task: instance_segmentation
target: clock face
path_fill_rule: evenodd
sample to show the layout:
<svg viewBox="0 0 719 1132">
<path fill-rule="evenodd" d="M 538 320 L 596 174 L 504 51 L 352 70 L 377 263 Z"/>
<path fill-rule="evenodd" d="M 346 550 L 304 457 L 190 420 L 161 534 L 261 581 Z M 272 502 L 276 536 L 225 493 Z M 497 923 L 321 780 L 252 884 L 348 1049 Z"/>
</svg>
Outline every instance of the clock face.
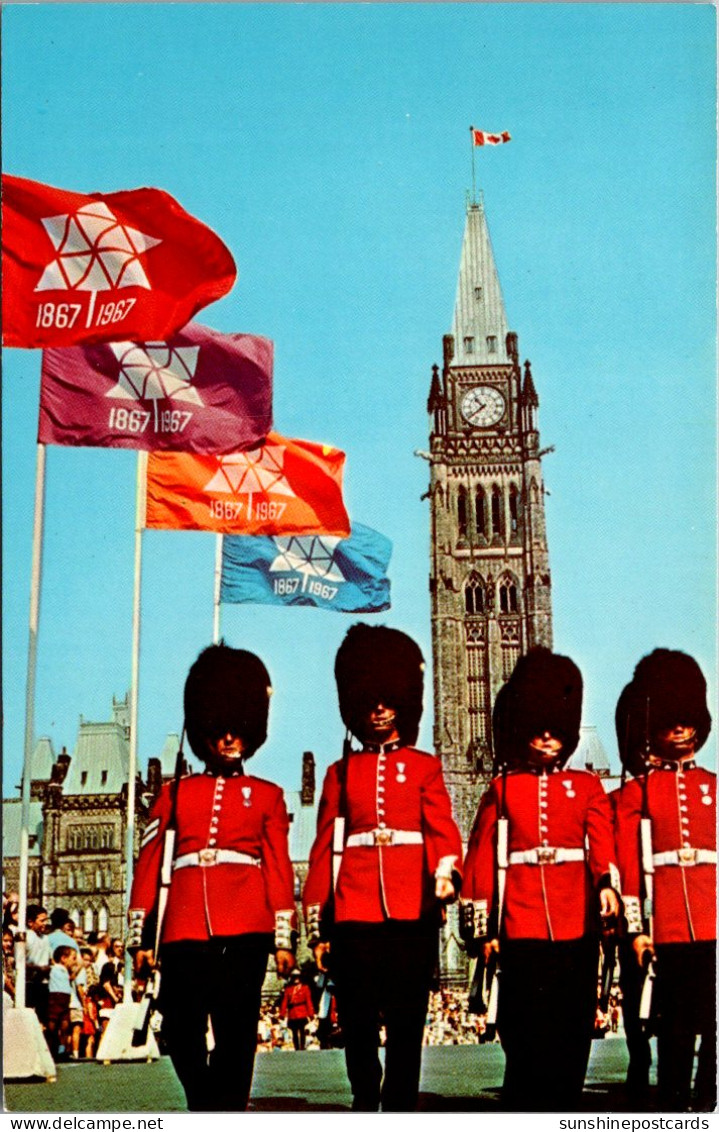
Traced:
<svg viewBox="0 0 719 1132">
<path fill-rule="evenodd" d="M 467 422 L 475 427 L 488 428 L 500 421 L 505 412 L 505 402 L 504 398 L 499 390 L 490 386 L 477 386 L 465 392 L 460 403 L 460 411 Z"/>
</svg>

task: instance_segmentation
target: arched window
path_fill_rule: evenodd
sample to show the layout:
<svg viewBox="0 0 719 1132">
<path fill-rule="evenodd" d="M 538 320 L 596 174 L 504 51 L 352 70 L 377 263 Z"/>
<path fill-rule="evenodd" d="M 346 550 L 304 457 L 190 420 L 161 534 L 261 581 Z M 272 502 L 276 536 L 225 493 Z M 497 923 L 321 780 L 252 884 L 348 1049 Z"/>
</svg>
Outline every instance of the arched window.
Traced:
<svg viewBox="0 0 719 1132">
<path fill-rule="evenodd" d="M 94 930 L 94 912 L 92 908 L 88 906 L 85 911 L 83 921 L 84 930 L 86 934 Z"/>
<path fill-rule="evenodd" d="M 499 581 L 499 599 L 500 613 L 508 614 L 517 612 L 518 606 L 518 594 L 516 582 L 511 577 L 505 576 Z"/>
<path fill-rule="evenodd" d="M 478 535 L 486 537 L 487 527 L 487 514 L 486 495 L 484 489 L 479 485 L 476 490 L 475 501 L 475 522 Z"/>
<path fill-rule="evenodd" d="M 516 533 L 519 528 L 519 492 L 515 484 L 511 483 L 509 491 L 509 501 L 510 529 L 512 533 Z"/>
<path fill-rule="evenodd" d="M 95 871 L 95 889 L 100 891 L 103 887 L 103 874 L 102 869 L 98 866 Z"/>
<path fill-rule="evenodd" d="M 68 891 L 73 891 L 76 886 L 76 880 L 74 870 L 69 867 L 68 872 L 67 883 Z"/>
<path fill-rule="evenodd" d="M 467 494 L 467 488 L 460 484 L 458 491 L 457 509 L 459 537 L 465 539 L 467 535 L 468 519 Z"/>
<path fill-rule="evenodd" d="M 492 535 L 501 537 L 503 533 L 502 494 L 498 486 L 494 485 L 492 489 L 491 502 L 491 513 Z"/>
<path fill-rule="evenodd" d="M 97 928 L 98 932 L 104 933 L 107 932 L 109 919 L 107 907 L 104 905 L 99 909 Z"/>
<path fill-rule="evenodd" d="M 465 609 L 468 614 L 481 614 L 485 612 L 484 588 L 481 580 L 477 574 L 473 572 L 468 579 L 465 585 Z"/>
</svg>

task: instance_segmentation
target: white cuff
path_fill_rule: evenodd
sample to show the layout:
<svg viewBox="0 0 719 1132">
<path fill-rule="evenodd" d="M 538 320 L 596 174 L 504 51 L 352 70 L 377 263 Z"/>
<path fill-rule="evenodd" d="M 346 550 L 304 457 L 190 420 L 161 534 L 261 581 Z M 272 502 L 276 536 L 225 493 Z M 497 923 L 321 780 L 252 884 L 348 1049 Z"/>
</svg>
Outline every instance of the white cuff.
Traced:
<svg viewBox="0 0 719 1132">
<path fill-rule="evenodd" d="M 146 917 L 146 913 L 144 909 L 131 909 L 128 910 L 128 931 L 126 943 L 128 948 L 137 947 L 141 947 L 143 930 Z"/>
<path fill-rule="evenodd" d="M 309 946 L 313 947 L 320 941 L 321 935 L 320 923 L 321 911 L 321 905 L 318 903 L 307 906 L 305 917 L 307 933 L 307 941 Z"/>
<path fill-rule="evenodd" d="M 294 951 L 292 924 L 292 920 L 294 915 L 294 910 L 290 909 L 277 911 L 275 915 L 275 950 L 285 950 Z"/>
<path fill-rule="evenodd" d="M 611 887 L 615 890 L 617 894 L 621 895 L 621 880 L 618 868 L 614 862 L 610 862 L 608 870 L 609 874 Z"/>
<path fill-rule="evenodd" d="M 624 912 L 627 923 L 627 929 L 630 934 L 641 934 L 644 929 L 640 899 L 636 896 L 624 896 L 623 899 Z"/>
</svg>

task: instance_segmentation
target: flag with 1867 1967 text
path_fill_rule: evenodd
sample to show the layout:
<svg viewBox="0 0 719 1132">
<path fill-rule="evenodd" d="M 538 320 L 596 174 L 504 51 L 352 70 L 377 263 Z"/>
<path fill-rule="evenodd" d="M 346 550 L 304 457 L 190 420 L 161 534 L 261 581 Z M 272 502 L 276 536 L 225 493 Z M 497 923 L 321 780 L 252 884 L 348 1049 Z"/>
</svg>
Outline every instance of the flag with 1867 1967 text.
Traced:
<svg viewBox="0 0 719 1132">
<path fill-rule="evenodd" d="M 246 334 L 224 334 L 193 321 L 166 342 L 141 342 L 123 341 L 43 350 L 38 440 L 45 444 L 224 453 L 256 446 L 272 428 L 272 385 L 273 343 L 267 338 Z"/>
<path fill-rule="evenodd" d="M 164 340 L 182 328 L 198 310 L 229 292 L 236 278 L 236 267 L 230 251 L 211 229 L 184 210 L 174 198 L 161 189 L 147 187 L 107 194 L 68 191 L 16 176 L 2 175 L 3 345 L 18 347 L 68 346 L 121 339 L 139 341 Z"/>
<path fill-rule="evenodd" d="M 152 529 L 201 530 L 230 534 L 276 535 L 320 532 L 345 537 L 350 533 L 350 523 L 342 497 L 342 479 L 345 454 L 336 448 L 303 440 L 286 438 L 271 432 L 263 444 L 251 450 L 222 455 L 202 455 L 174 452 L 153 452 L 148 455 L 145 526 Z"/>
</svg>

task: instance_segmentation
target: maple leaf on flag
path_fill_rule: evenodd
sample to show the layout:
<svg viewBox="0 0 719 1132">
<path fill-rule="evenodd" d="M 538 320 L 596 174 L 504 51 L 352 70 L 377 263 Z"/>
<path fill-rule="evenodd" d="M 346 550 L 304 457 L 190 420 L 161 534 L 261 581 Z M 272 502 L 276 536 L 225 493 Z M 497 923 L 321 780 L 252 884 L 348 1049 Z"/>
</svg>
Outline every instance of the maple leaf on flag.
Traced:
<svg viewBox="0 0 719 1132">
<path fill-rule="evenodd" d="M 237 495 L 248 494 L 276 494 L 294 497 L 295 493 L 287 482 L 283 471 L 285 446 L 267 444 L 253 451 L 237 453 L 220 458 L 218 470 L 209 483 L 205 485 L 205 491 Z"/>
<path fill-rule="evenodd" d="M 309 576 L 320 577 L 332 581 L 345 582 L 345 577 L 339 569 L 335 560 L 335 550 L 341 539 L 336 536 L 292 536 L 290 537 L 275 537 L 274 541 L 278 552 L 277 556 L 269 567 L 270 572 L 285 571 L 295 571 Z"/>
<path fill-rule="evenodd" d="M 118 383 L 104 395 L 110 397 L 153 400 L 170 399 L 203 405 L 199 392 L 190 385 L 197 365 L 200 346 L 182 346 L 170 347 L 166 342 L 139 344 L 129 342 L 118 342 L 109 344 L 120 365 L 120 373 Z"/>
</svg>

